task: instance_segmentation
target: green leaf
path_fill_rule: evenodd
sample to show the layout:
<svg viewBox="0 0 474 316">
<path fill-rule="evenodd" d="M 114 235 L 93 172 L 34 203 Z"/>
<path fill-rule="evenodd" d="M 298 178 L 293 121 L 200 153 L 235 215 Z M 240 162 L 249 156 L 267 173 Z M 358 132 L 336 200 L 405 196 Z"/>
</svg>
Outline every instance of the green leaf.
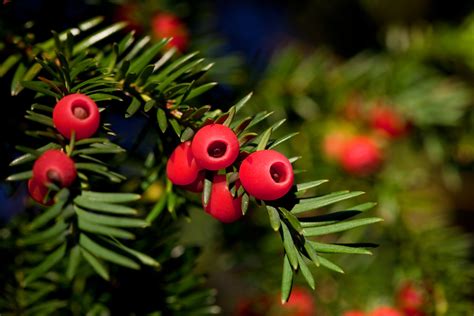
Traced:
<svg viewBox="0 0 474 316">
<path fill-rule="evenodd" d="M 36 316 L 37 315 L 44 315 L 53 314 L 63 308 L 67 307 L 68 303 L 66 301 L 58 300 L 47 300 L 46 302 L 37 304 L 27 310 L 24 315 L 27 316 L 32 315 Z"/>
<path fill-rule="evenodd" d="M 81 256 L 80 247 L 77 245 L 71 249 L 69 257 L 67 269 L 66 274 L 66 278 L 67 276 L 68 280 L 72 280 L 74 277 L 81 260 Z"/>
<path fill-rule="evenodd" d="M 211 109 L 211 106 L 207 105 L 206 105 L 197 109 L 190 117 L 190 119 L 197 120 L 199 119 Z"/>
<path fill-rule="evenodd" d="M 224 122 L 223 121 L 223 125 L 230 127 L 234 118 L 236 111 L 235 107 L 231 107 L 228 112 L 228 116 Z"/>
<path fill-rule="evenodd" d="M 144 110 L 145 112 L 149 112 L 157 103 L 156 100 L 152 99 L 151 99 L 147 101 L 144 106 Z"/>
<path fill-rule="evenodd" d="M 86 191 L 82 191 L 81 195 L 85 198 L 91 201 L 101 202 L 108 203 L 124 203 L 137 201 L 142 197 L 138 194 L 130 193 L 110 193 L 100 192 Z"/>
<path fill-rule="evenodd" d="M 323 257 L 319 256 L 319 258 L 321 266 L 323 266 L 329 269 L 339 273 L 344 273 L 343 269 L 337 265 L 327 259 Z"/>
<path fill-rule="evenodd" d="M 119 55 L 123 54 L 128 47 L 134 42 L 134 37 L 135 31 L 131 31 L 133 32 L 130 32 L 125 36 L 122 38 L 118 44 L 118 53 Z"/>
<path fill-rule="evenodd" d="M 37 244 L 46 243 L 61 234 L 64 234 L 69 226 L 69 224 L 67 224 L 63 221 L 59 221 L 54 225 L 47 229 L 43 231 L 37 232 L 39 233 L 30 234 L 26 237 L 18 240 L 18 246 L 25 246 Z"/>
<path fill-rule="evenodd" d="M 246 129 L 248 129 L 253 126 L 259 123 L 264 120 L 270 116 L 274 114 L 274 112 L 270 112 L 264 111 L 255 115 L 251 122 L 249 124 Z"/>
<path fill-rule="evenodd" d="M 45 274 L 64 257 L 66 250 L 66 244 L 64 243 L 52 253 L 45 258 L 39 265 L 28 272 L 23 282 L 23 286 L 27 286 L 32 282 L 41 277 Z"/>
<path fill-rule="evenodd" d="M 176 119 L 173 118 L 169 120 L 169 124 L 170 123 L 172 128 L 178 137 L 180 137 L 182 132 L 182 128 L 181 126 Z"/>
<path fill-rule="evenodd" d="M 193 129 L 189 127 L 185 127 L 187 128 L 182 132 L 182 134 L 180 138 L 181 142 L 184 142 L 192 139 L 195 133 Z"/>
<path fill-rule="evenodd" d="M 11 84 L 11 89 L 10 87 L 11 95 L 13 96 L 17 95 L 22 88 L 23 90 L 23 88 L 20 83 L 24 76 L 26 71 L 26 67 L 24 64 L 20 63 L 17 68 L 14 74 Z"/>
<path fill-rule="evenodd" d="M 135 239 L 135 235 L 131 233 L 122 229 L 117 228 L 113 227 L 96 224 L 87 221 L 80 217 L 78 223 L 79 228 L 84 231 L 91 233 L 120 238 L 127 239 Z"/>
<path fill-rule="evenodd" d="M 328 182 L 328 180 L 318 180 L 314 181 L 308 182 L 305 183 L 297 184 L 296 188 L 298 192 L 305 191 L 312 188 L 316 187 L 324 183 Z"/>
<path fill-rule="evenodd" d="M 303 232 L 303 229 L 298 219 L 295 215 L 283 208 L 279 208 L 280 210 L 293 228 L 300 234 L 304 233 Z"/>
<path fill-rule="evenodd" d="M 31 111 L 26 111 L 27 115 L 25 115 L 25 118 L 38 123 L 45 125 L 49 127 L 54 127 L 53 121 L 51 117 L 41 114 Z"/>
<path fill-rule="evenodd" d="M 49 149 L 57 149 L 61 148 L 61 146 L 55 143 L 50 143 L 46 145 L 39 148 L 35 150 L 35 154 L 29 153 L 28 153 L 17 158 L 13 160 L 10 164 L 10 166 L 15 166 L 32 161 L 33 161 L 39 157 L 39 155 Z"/>
<path fill-rule="evenodd" d="M 109 281 L 110 278 L 108 269 L 106 265 L 105 265 L 101 262 L 94 256 L 86 250 L 82 247 L 80 248 L 82 255 L 86 260 L 93 268 L 96 272 L 98 274 L 104 279 L 108 281 Z"/>
<path fill-rule="evenodd" d="M 21 172 L 16 174 L 11 175 L 5 179 L 7 180 L 5 181 L 20 181 L 29 179 L 33 177 L 33 173 L 32 170 L 28 170 L 30 171 Z"/>
<path fill-rule="evenodd" d="M 258 144 L 256 149 L 257 151 L 265 149 L 270 138 L 272 132 L 272 128 L 270 127 L 263 133 L 261 139 Z"/>
<path fill-rule="evenodd" d="M 284 256 L 283 265 L 282 277 L 281 290 L 281 300 L 282 304 L 286 303 L 288 300 L 290 296 L 291 291 L 293 282 L 293 277 L 294 273 L 287 255 Z"/>
<path fill-rule="evenodd" d="M 131 103 L 128 107 L 126 111 L 125 117 L 128 118 L 132 116 L 139 110 L 141 106 L 141 102 L 136 98 L 132 98 L 132 102 Z"/>
<path fill-rule="evenodd" d="M 195 53 L 188 54 L 181 57 L 177 59 L 176 60 L 161 71 L 160 71 L 158 75 L 152 77 L 153 81 L 161 82 L 166 76 L 177 68 L 191 59 L 199 53 L 200 52 L 193 52 Z M 155 65 L 156 69 L 157 67 L 162 65 L 161 64 L 159 60 Z"/>
<path fill-rule="evenodd" d="M 178 104 L 182 104 L 184 102 L 188 100 L 190 100 L 206 92 L 211 89 L 219 83 L 216 82 L 209 82 L 211 83 L 207 83 L 195 88 L 190 91 L 186 98 L 184 98 L 184 95 L 177 98 L 176 101 Z"/>
<path fill-rule="evenodd" d="M 85 249 L 95 256 L 110 262 L 132 269 L 139 269 L 140 267 L 136 262 L 126 257 L 104 247 L 98 244 L 84 234 L 80 234 L 79 239 L 79 243 L 81 247 Z"/>
<path fill-rule="evenodd" d="M 318 197 L 311 198 L 305 199 L 301 199 L 298 204 L 295 205 L 291 211 L 293 214 L 297 214 L 309 211 L 329 205 L 364 194 L 364 192 L 358 191 L 351 192 L 345 191 L 340 191 L 342 192 L 337 192 Z"/>
<path fill-rule="evenodd" d="M 129 215 L 136 215 L 138 212 L 134 209 L 126 206 L 101 202 L 94 200 L 90 200 L 83 196 L 79 196 L 74 199 L 74 203 L 81 207 L 89 209 L 100 212 L 104 212 L 112 214 Z"/>
<path fill-rule="evenodd" d="M 290 134 L 289 134 L 276 140 L 270 143 L 272 144 L 268 147 L 268 149 L 272 149 L 273 148 L 290 139 L 299 134 L 299 132 L 295 132 Z"/>
<path fill-rule="evenodd" d="M 382 219 L 373 217 L 371 218 L 367 218 L 359 219 L 323 226 L 304 228 L 303 232 L 305 236 L 318 236 L 352 229 L 358 227 L 382 221 Z"/>
<path fill-rule="evenodd" d="M 81 209 L 76 206 L 74 208 L 77 215 L 83 219 L 87 221 L 92 223 L 106 226 L 121 227 L 146 227 L 150 225 L 147 222 L 141 219 L 122 217 L 111 216 L 92 213 Z"/>
<path fill-rule="evenodd" d="M 16 64 L 21 60 L 21 54 L 12 54 L 4 61 L 0 67 L 0 77 L 2 77 Z"/>
<path fill-rule="evenodd" d="M 327 253 L 335 253 L 356 254 L 363 254 L 370 255 L 373 253 L 372 252 L 364 248 L 356 247 L 351 247 L 350 244 L 345 245 L 335 244 L 328 244 L 311 241 L 310 242 L 311 246 L 318 252 Z"/>
<path fill-rule="evenodd" d="M 204 59 L 198 59 L 182 67 L 178 70 L 170 74 L 165 80 L 160 83 L 158 87 L 160 91 L 164 91 L 164 89 L 181 75 L 195 67 L 204 61 Z"/>
<path fill-rule="evenodd" d="M 50 207 L 40 215 L 33 220 L 27 227 L 28 230 L 34 230 L 43 226 L 50 221 L 55 218 L 57 218 L 62 211 L 65 203 L 67 200 L 69 195 L 69 191 L 67 189 L 63 189 L 55 195 L 56 203 Z"/>
<path fill-rule="evenodd" d="M 165 133 L 168 127 L 168 120 L 166 114 L 166 113 L 162 108 L 158 108 L 157 111 L 157 119 L 159 127 L 163 134 L 164 133 Z"/>
<path fill-rule="evenodd" d="M 206 178 L 204 179 L 203 196 L 203 203 L 204 207 L 206 207 L 210 199 L 212 190 L 212 181 Z"/>
<path fill-rule="evenodd" d="M 363 212 L 368 210 L 372 208 L 378 204 L 374 202 L 367 202 L 362 204 L 361 204 L 347 208 L 348 210 L 352 211 L 356 211 Z"/>
<path fill-rule="evenodd" d="M 161 41 L 153 45 L 149 48 L 144 51 L 139 57 L 135 58 L 131 64 L 130 68 L 130 72 L 138 73 L 154 59 L 162 49 L 169 41 L 169 39 L 162 39 Z M 152 69 L 153 71 L 154 67 L 152 64 Z"/>
<path fill-rule="evenodd" d="M 160 263 L 151 257 L 147 255 L 135 250 L 128 247 L 124 245 L 114 238 L 111 242 L 110 240 L 110 242 L 124 251 L 130 254 L 135 257 L 143 264 L 155 267 L 159 267 Z"/>
<path fill-rule="evenodd" d="M 283 245 L 286 253 L 294 270 L 298 269 L 298 261 L 297 257 L 298 251 L 293 241 L 293 239 L 289 230 L 286 224 L 282 221 L 281 220 L 281 225 L 283 233 L 282 237 L 283 241 Z"/>
<path fill-rule="evenodd" d="M 298 253 L 298 261 L 300 270 L 302 273 L 309 286 L 314 290 L 315 288 L 315 282 L 312 274 L 302 256 Z"/>
<path fill-rule="evenodd" d="M 249 203 L 249 199 L 250 199 L 248 194 L 244 193 L 242 196 L 241 205 L 242 214 L 245 215 L 248 209 Z"/>
<path fill-rule="evenodd" d="M 146 222 L 150 223 L 160 215 L 164 209 L 167 203 L 167 196 L 169 195 L 163 195 L 160 199 L 155 205 L 146 218 Z"/>
<path fill-rule="evenodd" d="M 278 231 L 280 227 L 280 217 L 277 209 L 271 206 L 266 206 L 266 208 L 268 212 L 270 223 L 271 226 L 274 231 Z"/>
<path fill-rule="evenodd" d="M 107 38 L 111 36 L 113 34 L 124 28 L 127 24 L 128 23 L 123 22 L 119 22 L 114 24 L 113 24 L 89 36 L 80 42 L 74 47 L 73 54 L 75 55 L 82 51 L 87 49 L 92 46 L 93 46 L 102 40 Z"/>
<path fill-rule="evenodd" d="M 239 112 L 248 101 L 249 101 L 253 94 L 253 92 L 251 92 L 248 94 L 236 103 L 234 106 L 236 110 L 236 112 Z"/>
<path fill-rule="evenodd" d="M 306 251 L 308 256 L 317 267 L 321 266 L 320 265 L 319 257 L 316 252 L 307 239 L 305 239 L 304 247 Z"/>
</svg>

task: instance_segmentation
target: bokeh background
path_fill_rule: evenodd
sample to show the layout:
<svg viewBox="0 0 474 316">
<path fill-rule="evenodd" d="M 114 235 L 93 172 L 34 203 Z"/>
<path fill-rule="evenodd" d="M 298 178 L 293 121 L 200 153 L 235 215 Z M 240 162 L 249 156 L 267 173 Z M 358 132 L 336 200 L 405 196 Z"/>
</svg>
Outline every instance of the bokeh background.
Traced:
<svg viewBox="0 0 474 316">
<path fill-rule="evenodd" d="M 196 269 L 209 275 L 209 286 L 218 289 L 218 303 L 222 306 L 224 315 L 340 315 L 352 311 L 372 312 L 385 306 L 405 315 L 472 315 L 474 298 L 472 235 L 474 223 L 474 2 L 469 0 L 449 1 L 421 0 L 384 1 L 380 0 L 230 1 L 54 1 L 13 0 L 2 3 L 0 11 L 0 36 L 6 44 L 13 35 L 27 30 L 39 39 L 49 37 L 51 29 L 65 29 L 93 16 L 104 15 L 108 21 L 127 20 L 137 32 L 158 37 L 153 21 L 158 12 L 174 14 L 185 25 L 187 36 L 182 51 L 197 51 L 217 64 L 205 80 L 221 83 L 204 98 L 209 104 L 224 109 L 250 91 L 254 91 L 253 101 L 246 109 L 249 114 L 259 111 L 275 111 L 268 125 L 286 117 L 288 123 L 277 131 L 282 136 L 296 131 L 300 133 L 279 149 L 293 156 L 302 156 L 298 163 L 301 179 L 331 179 L 322 191 L 361 190 L 368 192 L 364 198 L 379 203 L 371 212 L 384 219 L 384 223 L 333 237 L 335 242 L 347 240 L 369 240 L 379 244 L 371 257 L 340 256 L 334 259 L 345 268 L 345 274 L 315 270 L 317 287 L 315 292 L 306 291 L 303 279 L 295 283 L 297 307 L 281 308 L 278 303 L 281 251 L 278 238 L 268 228 L 266 214 L 255 209 L 240 223 L 222 226 L 196 208 L 191 210 L 192 222 L 183 222 L 182 242 L 204 248 Z M 10 97 L 10 77 L 2 77 L 0 87 L 2 113 L 0 124 L 6 129 L 1 133 L 0 178 L 4 179 L 9 173 L 8 163 L 16 156 L 15 144 L 33 142 L 22 133 L 26 128 L 23 118 L 26 99 Z M 0 185 L 0 217 L 5 223 L 28 206 L 26 187 L 2 181 Z M 121 145 L 133 146 L 132 141 L 142 130 L 143 119 L 115 123 L 117 130 L 126 132 Z M 158 199 L 161 191 L 155 187 L 146 198 Z"/>
</svg>

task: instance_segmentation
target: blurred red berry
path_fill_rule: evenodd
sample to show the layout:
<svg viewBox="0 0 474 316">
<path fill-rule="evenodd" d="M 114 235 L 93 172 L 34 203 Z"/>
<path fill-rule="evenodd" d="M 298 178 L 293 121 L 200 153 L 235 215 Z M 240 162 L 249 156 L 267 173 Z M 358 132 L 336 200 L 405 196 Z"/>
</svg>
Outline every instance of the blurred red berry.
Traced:
<svg viewBox="0 0 474 316">
<path fill-rule="evenodd" d="M 217 170 L 225 168 L 231 165 L 235 161 L 239 154 L 239 149 L 240 147 L 238 139 L 234 132 L 229 127 L 219 124 L 211 124 L 205 126 L 198 130 L 193 139 L 191 149 L 198 165 L 202 168 L 209 170 Z"/>
<path fill-rule="evenodd" d="M 241 197 L 237 198 L 232 197 L 226 182 L 226 175 L 217 175 L 213 177 L 211 193 L 207 206 L 204 207 L 205 211 L 215 218 L 222 222 L 226 223 L 230 223 L 235 221 L 239 219 L 243 216 L 241 208 Z M 241 186 L 238 180 L 235 184 L 237 188 Z"/>
<path fill-rule="evenodd" d="M 59 101 L 54 108 L 53 113 L 53 123 L 57 130 L 65 137 L 69 139 L 71 136 L 72 131 L 75 131 L 75 139 L 78 140 L 90 137 L 97 131 L 100 123 L 100 114 L 96 103 L 89 97 L 86 95 L 77 93 L 68 95 L 59 100 Z"/>
<path fill-rule="evenodd" d="M 402 311 L 404 316 L 424 316 L 428 315 L 422 310 L 418 309 L 407 308 L 403 308 Z"/>
<path fill-rule="evenodd" d="M 74 181 L 77 174 L 74 161 L 63 152 L 59 150 L 47 150 L 36 160 L 33 166 L 33 178 L 40 184 L 44 186 L 48 183 L 53 183 L 61 187 L 69 187 Z"/>
<path fill-rule="evenodd" d="M 171 155 L 167 163 L 166 170 L 167 176 L 172 183 L 176 185 L 190 185 L 197 179 L 198 175 L 202 168 L 198 166 L 198 165 L 192 153 L 191 146 L 191 141 L 187 141 L 178 145 L 174 150 Z"/>
<path fill-rule="evenodd" d="M 365 136 L 357 136 L 348 141 L 342 153 L 342 158 L 341 163 L 346 172 L 360 176 L 368 175 L 376 171 L 382 163 L 382 153 L 378 146 L 372 138 Z"/>
<path fill-rule="evenodd" d="M 370 114 L 370 119 L 372 127 L 377 130 L 380 131 L 390 138 L 396 138 L 400 137 L 404 135 L 408 132 L 409 127 L 407 122 L 401 115 L 396 112 L 390 107 L 382 105 L 378 105 L 373 108 Z"/>
<path fill-rule="evenodd" d="M 126 30 L 130 32 L 131 31 L 143 32 L 143 26 L 141 22 L 139 17 L 140 11 L 138 4 L 131 2 L 125 3 L 117 7 L 113 15 L 114 20 L 120 22 L 122 21 L 127 22 Z"/>
<path fill-rule="evenodd" d="M 265 200 L 275 200 L 282 197 L 290 191 L 294 181 L 294 175 L 292 166 L 289 160 L 282 154 L 274 150 L 261 150 L 251 154 L 242 161 L 239 171 L 240 180 L 247 193 L 258 199 Z"/>
<path fill-rule="evenodd" d="M 424 298 L 423 293 L 420 288 L 416 287 L 412 282 L 405 282 L 400 288 L 397 295 L 397 301 L 399 306 L 403 309 L 408 309 L 412 310 L 419 309 L 424 305 Z"/>
<path fill-rule="evenodd" d="M 370 313 L 369 316 L 403 316 L 403 314 L 399 310 L 392 307 L 384 306 L 377 308 Z"/>
<path fill-rule="evenodd" d="M 188 45 L 189 39 L 188 31 L 186 25 L 176 16 L 170 13 L 156 13 L 152 19 L 151 26 L 153 35 L 157 38 L 174 38 L 169 42 L 169 47 L 174 47 L 181 52 L 185 51 Z"/>
<path fill-rule="evenodd" d="M 282 305 L 281 309 L 285 312 L 281 315 L 290 316 L 316 316 L 316 309 L 313 297 L 310 292 L 304 289 L 299 287 L 295 287 L 292 291 L 291 295 L 287 303 Z"/>
</svg>

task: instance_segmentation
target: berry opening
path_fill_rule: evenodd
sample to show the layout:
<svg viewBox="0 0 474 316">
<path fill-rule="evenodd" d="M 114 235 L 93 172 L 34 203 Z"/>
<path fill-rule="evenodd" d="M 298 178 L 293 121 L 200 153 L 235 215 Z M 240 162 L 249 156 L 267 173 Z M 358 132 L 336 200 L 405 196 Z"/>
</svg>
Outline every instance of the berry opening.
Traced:
<svg viewBox="0 0 474 316">
<path fill-rule="evenodd" d="M 287 172 L 286 168 L 284 164 L 280 162 L 276 162 L 272 164 L 270 168 L 270 174 L 273 180 L 277 183 L 285 182 L 287 178 Z"/>
<path fill-rule="evenodd" d="M 62 182 L 61 177 L 59 172 L 53 169 L 49 169 L 46 174 L 48 179 L 53 183 L 59 186 L 63 185 L 62 184 Z"/>
<path fill-rule="evenodd" d="M 87 119 L 86 118 L 90 115 L 86 105 L 82 100 L 78 100 L 73 104 L 72 108 L 72 112 L 75 117 L 81 120 Z"/>
<path fill-rule="evenodd" d="M 213 141 L 208 147 L 207 151 L 210 156 L 214 158 L 219 158 L 225 155 L 227 148 L 227 144 L 221 141 Z"/>
</svg>

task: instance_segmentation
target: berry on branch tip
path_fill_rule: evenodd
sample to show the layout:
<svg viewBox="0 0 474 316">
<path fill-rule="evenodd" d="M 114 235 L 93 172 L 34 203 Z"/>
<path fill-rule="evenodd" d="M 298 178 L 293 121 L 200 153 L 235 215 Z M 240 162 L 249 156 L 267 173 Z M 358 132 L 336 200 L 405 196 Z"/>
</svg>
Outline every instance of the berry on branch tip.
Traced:
<svg viewBox="0 0 474 316">
<path fill-rule="evenodd" d="M 265 200 L 275 200 L 281 198 L 289 192 L 294 182 L 294 175 L 292 166 L 289 160 L 282 154 L 274 150 L 261 150 L 253 153 L 243 160 L 239 170 L 240 180 L 247 193 L 258 199 Z"/>
<path fill-rule="evenodd" d="M 205 126 L 198 130 L 193 139 L 192 144 L 192 152 L 199 166 L 208 170 L 217 170 L 225 168 L 231 165 L 238 158 L 240 145 L 237 137 L 233 131 L 229 127 L 219 124 L 211 124 Z"/>
<path fill-rule="evenodd" d="M 56 128 L 65 138 L 70 139 L 73 131 L 75 132 L 75 139 L 78 140 L 91 137 L 96 132 L 99 127 L 100 121 L 100 114 L 96 103 L 89 97 L 83 94 L 75 93 L 66 96 L 59 100 L 53 111 L 53 123 Z"/>
<path fill-rule="evenodd" d="M 173 184 L 178 185 L 190 185 L 197 179 L 198 175 L 202 168 L 198 166 L 197 162 L 193 155 L 191 148 L 191 141 L 186 141 L 186 142 L 179 144 L 172 153 L 167 163 L 166 170 L 167 176 Z"/>
<path fill-rule="evenodd" d="M 48 183 L 53 183 L 61 187 L 69 187 L 74 181 L 77 174 L 74 161 L 63 152 L 59 150 L 47 150 L 36 160 L 33 166 L 33 178 L 40 184 L 44 186 Z"/>
</svg>

